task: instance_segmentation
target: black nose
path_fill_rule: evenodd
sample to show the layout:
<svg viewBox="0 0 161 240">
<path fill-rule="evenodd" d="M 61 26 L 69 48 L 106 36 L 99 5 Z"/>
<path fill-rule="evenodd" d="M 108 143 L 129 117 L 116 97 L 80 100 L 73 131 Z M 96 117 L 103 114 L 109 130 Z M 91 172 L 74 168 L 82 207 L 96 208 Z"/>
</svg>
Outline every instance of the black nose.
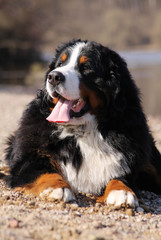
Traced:
<svg viewBox="0 0 161 240">
<path fill-rule="evenodd" d="M 51 72 L 48 76 L 48 80 L 50 84 L 55 85 L 60 84 L 58 83 L 63 83 L 65 81 L 65 77 L 64 76 L 61 72 L 55 71 Z"/>
</svg>

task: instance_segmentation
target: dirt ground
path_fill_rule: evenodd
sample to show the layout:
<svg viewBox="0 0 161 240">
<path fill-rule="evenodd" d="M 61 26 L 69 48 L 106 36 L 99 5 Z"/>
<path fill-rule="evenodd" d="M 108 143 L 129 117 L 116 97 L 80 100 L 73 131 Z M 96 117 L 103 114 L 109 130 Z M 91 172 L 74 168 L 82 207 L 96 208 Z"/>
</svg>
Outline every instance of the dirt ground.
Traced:
<svg viewBox="0 0 161 240">
<path fill-rule="evenodd" d="M 28 89 L 24 87 L 8 87 L 0 85 L 0 122 L 1 120 L 0 129 L 0 201 L 0 240 L 29 240 L 33 239 L 38 240 L 59 240 L 72 239 L 82 240 L 86 239 L 93 240 L 98 240 L 133 239 L 157 240 L 161 239 L 161 196 L 148 192 L 142 191 L 141 207 L 134 211 L 130 209 L 118 211 L 113 211 L 106 206 L 96 203 L 94 197 L 90 195 L 81 194 L 77 194 L 78 204 L 66 204 L 62 202 L 48 202 L 47 200 L 37 198 L 31 195 L 24 195 L 20 193 L 12 191 L 3 183 L 3 177 L 7 170 L 4 161 L 4 152 L 6 139 L 17 127 L 21 115 L 25 105 L 32 99 L 36 91 L 33 89 Z M 159 149 L 161 151 L 161 117 L 148 117 L 148 122 Z"/>
</svg>

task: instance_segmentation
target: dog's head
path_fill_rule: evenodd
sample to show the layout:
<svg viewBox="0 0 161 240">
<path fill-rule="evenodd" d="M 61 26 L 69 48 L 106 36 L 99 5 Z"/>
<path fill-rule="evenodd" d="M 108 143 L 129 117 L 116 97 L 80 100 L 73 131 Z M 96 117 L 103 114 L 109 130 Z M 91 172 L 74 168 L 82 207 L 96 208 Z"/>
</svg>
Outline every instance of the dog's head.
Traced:
<svg viewBox="0 0 161 240">
<path fill-rule="evenodd" d="M 118 54 L 111 50 L 97 43 L 88 41 L 75 40 L 59 47 L 56 52 L 55 56 L 47 74 L 46 83 L 46 88 L 48 93 L 53 100 L 55 106 L 52 112 L 48 118 L 48 121 L 66 124 L 70 124 L 74 125 L 85 124 L 90 121 L 90 117 L 93 116 L 104 119 L 108 116 L 110 111 L 123 112 L 127 105 L 127 96 L 130 96 L 131 92 L 131 83 L 136 91 L 136 89 L 134 84 L 130 77 L 126 64 Z M 135 91 L 133 90 L 133 96 Z"/>
</svg>

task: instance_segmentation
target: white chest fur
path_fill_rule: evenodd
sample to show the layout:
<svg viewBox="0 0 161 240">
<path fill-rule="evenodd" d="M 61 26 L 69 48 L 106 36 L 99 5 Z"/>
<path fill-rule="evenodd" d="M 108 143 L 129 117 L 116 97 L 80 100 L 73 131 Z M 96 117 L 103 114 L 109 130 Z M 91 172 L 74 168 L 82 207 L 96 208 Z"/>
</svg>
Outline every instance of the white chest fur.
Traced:
<svg viewBox="0 0 161 240">
<path fill-rule="evenodd" d="M 96 127 L 92 126 L 91 131 L 86 132 L 86 134 L 81 137 L 77 138 L 77 143 L 80 148 L 82 154 L 83 160 L 82 164 L 77 174 L 76 170 L 70 162 L 66 165 L 62 164 L 63 172 L 64 172 L 64 176 L 69 183 L 72 188 L 74 192 L 83 192 L 96 194 L 100 194 L 102 187 L 105 187 L 111 179 L 122 176 L 126 173 L 129 173 L 130 171 L 125 158 L 121 153 L 115 150 L 108 144 L 108 139 L 106 142 Z M 123 161 L 124 168 L 122 168 L 120 161 Z"/>
</svg>

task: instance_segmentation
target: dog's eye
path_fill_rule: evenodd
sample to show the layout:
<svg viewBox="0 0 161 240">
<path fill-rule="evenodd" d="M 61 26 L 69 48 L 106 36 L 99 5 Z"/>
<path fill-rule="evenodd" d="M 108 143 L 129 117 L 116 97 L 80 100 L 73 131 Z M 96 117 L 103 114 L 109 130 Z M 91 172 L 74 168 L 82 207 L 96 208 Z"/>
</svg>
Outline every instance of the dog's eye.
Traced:
<svg viewBox="0 0 161 240">
<path fill-rule="evenodd" d="M 82 63 L 80 66 L 81 71 L 90 71 L 91 70 L 91 66 L 88 64 Z"/>
<path fill-rule="evenodd" d="M 62 67 L 62 62 L 59 62 L 57 66 L 58 67 Z"/>
<path fill-rule="evenodd" d="M 62 55 L 58 61 L 57 67 L 62 67 L 63 65 L 66 61 L 68 57 L 69 56 L 65 53 L 63 54 Z"/>
<path fill-rule="evenodd" d="M 88 66 L 84 64 L 81 65 L 82 70 L 85 70 L 83 71 L 88 70 L 90 69 L 89 66 Z"/>
</svg>

